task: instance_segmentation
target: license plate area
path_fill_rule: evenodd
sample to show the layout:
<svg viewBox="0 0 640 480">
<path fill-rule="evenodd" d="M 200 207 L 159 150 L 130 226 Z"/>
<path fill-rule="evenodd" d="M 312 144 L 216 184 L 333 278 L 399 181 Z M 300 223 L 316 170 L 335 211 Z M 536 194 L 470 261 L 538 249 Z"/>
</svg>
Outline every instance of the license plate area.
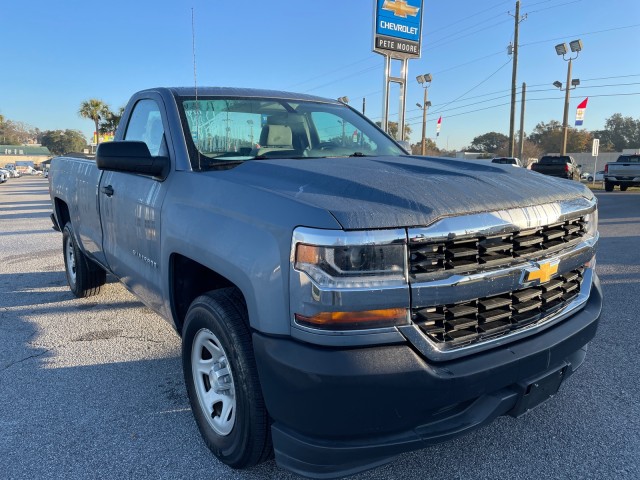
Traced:
<svg viewBox="0 0 640 480">
<path fill-rule="evenodd" d="M 565 377 L 567 366 L 564 366 L 549 373 L 549 372 L 533 380 L 518 385 L 521 395 L 515 407 L 508 414 L 515 417 L 520 416 L 535 408 L 556 394 Z"/>
</svg>

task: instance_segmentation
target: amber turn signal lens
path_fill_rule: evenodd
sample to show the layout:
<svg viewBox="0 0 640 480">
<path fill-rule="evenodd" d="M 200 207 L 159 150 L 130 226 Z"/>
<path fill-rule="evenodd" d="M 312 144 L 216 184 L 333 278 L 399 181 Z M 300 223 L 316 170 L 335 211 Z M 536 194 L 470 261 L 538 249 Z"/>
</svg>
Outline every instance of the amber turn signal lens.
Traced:
<svg viewBox="0 0 640 480">
<path fill-rule="evenodd" d="M 313 265 L 319 263 L 319 255 L 320 257 L 319 247 L 310 245 L 302 244 L 298 244 L 296 251 L 296 263 L 305 263 Z"/>
<path fill-rule="evenodd" d="M 295 314 L 295 319 L 298 324 L 320 329 L 329 330 L 340 330 L 361 329 L 378 328 L 408 324 L 407 310 L 403 308 L 347 312 L 322 312 L 313 316 L 309 317 L 299 314 Z"/>
</svg>

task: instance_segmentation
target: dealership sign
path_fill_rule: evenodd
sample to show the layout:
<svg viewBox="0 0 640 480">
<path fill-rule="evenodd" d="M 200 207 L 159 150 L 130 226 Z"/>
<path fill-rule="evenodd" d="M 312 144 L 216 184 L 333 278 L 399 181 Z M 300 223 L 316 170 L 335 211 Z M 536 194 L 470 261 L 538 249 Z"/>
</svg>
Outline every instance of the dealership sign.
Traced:
<svg viewBox="0 0 640 480">
<path fill-rule="evenodd" d="M 423 0 L 376 0 L 376 8 L 374 18 L 374 44 L 373 51 L 381 54 L 404 58 L 420 57 L 421 33 Z"/>
</svg>

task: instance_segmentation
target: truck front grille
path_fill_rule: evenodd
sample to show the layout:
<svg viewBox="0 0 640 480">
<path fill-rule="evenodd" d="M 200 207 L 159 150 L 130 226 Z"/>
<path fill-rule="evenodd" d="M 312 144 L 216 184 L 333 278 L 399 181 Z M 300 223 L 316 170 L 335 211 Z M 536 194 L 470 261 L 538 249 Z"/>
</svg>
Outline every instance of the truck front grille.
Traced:
<svg viewBox="0 0 640 480">
<path fill-rule="evenodd" d="M 505 334 L 533 323 L 560 309 L 576 298 L 579 293 L 583 279 L 584 267 L 561 275 L 541 285 L 505 293 L 453 304 L 441 305 L 412 309 L 412 319 L 430 339 L 439 344 L 450 346 L 458 346 L 484 340 Z"/>
<path fill-rule="evenodd" d="M 412 281 L 420 281 L 423 277 L 440 272 L 454 273 L 468 273 L 509 264 L 518 259 L 544 255 L 579 243 L 586 233 L 586 225 L 583 216 L 533 229 L 515 231 L 508 233 L 490 236 L 462 236 L 449 240 L 433 241 L 417 239 L 412 239 L 409 246 L 410 264 L 410 276 Z"/>
</svg>

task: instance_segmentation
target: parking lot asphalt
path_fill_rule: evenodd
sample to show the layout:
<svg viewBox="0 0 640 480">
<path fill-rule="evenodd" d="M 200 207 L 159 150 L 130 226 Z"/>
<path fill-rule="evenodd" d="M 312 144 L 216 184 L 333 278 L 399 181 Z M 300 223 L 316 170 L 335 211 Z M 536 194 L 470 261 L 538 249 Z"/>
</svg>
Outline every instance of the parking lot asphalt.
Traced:
<svg viewBox="0 0 640 480">
<path fill-rule="evenodd" d="M 23 176 L 0 185 L 0 479 L 85 479 L 89 478 L 150 479 L 293 479 L 299 477 L 279 469 L 273 460 L 246 471 L 234 471 L 217 461 L 202 442 L 189 408 L 180 365 L 180 339 L 165 321 L 145 307 L 111 277 L 100 296 L 77 300 L 67 288 L 62 253 L 62 235 L 51 228 L 47 179 Z M 465 437 L 402 456 L 381 468 L 352 477 L 356 479 L 587 479 L 640 479 L 640 192 L 599 193 L 601 239 L 597 267 L 606 297 L 598 334 L 591 344 L 585 363 L 563 386 L 554 398 L 518 420 L 506 416 Z"/>
</svg>

